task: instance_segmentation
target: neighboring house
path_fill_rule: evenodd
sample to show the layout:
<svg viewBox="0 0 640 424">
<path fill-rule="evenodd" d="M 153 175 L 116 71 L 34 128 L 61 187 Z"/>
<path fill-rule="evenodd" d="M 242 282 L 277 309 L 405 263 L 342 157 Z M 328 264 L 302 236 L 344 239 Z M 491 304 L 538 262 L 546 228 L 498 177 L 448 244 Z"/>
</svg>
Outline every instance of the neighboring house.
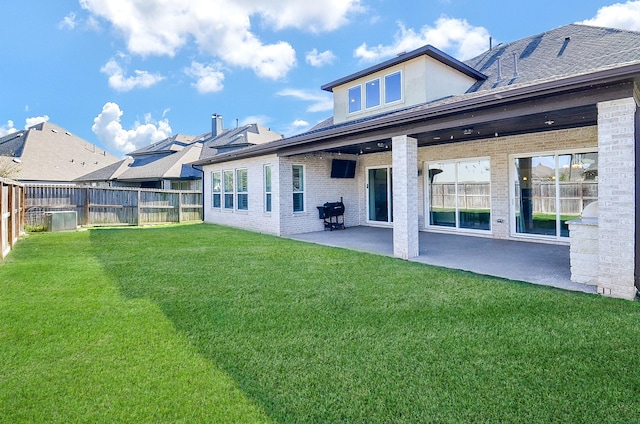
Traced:
<svg viewBox="0 0 640 424">
<path fill-rule="evenodd" d="M 0 169 L 7 173 L 8 177 L 24 183 L 70 183 L 80 176 L 116 162 L 118 158 L 64 129 L 49 122 L 44 122 L 26 129 L 9 134 L 0 138 Z"/>
<path fill-rule="evenodd" d="M 223 130 L 222 116 L 215 114 L 212 117 L 212 132 L 199 136 L 191 136 L 178 134 L 130 153 L 128 158 L 78 178 L 76 182 L 98 186 L 120 186 L 163 189 L 200 190 L 202 186 L 202 172 L 189 164 L 195 161 L 214 156 L 220 152 L 226 152 L 282 138 L 283 137 L 257 124 L 248 125 L 229 130 Z"/>
<path fill-rule="evenodd" d="M 383 226 L 393 228 L 394 255 L 405 259 L 418 256 L 418 231 L 438 232 L 534 242 L 571 245 L 572 279 L 597 286 L 599 294 L 634 299 L 640 266 L 636 236 L 639 225 L 636 194 L 638 153 L 635 147 L 639 137 L 640 33 L 579 25 L 569 25 L 508 44 L 501 44 L 464 63 L 428 45 L 322 86 L 334 95 L 334 116 L 305 134 L 197 161 L 204 171 L 205 221 L 282 235 L 324 230 L 316 207 L 328 202 L 344 201 L 346 226 Z M 567 223 L 580 218 L 585 206 L 598 201 L 599 218 Z M 577 269 L 590 269 L 577 278 Z"/>
</svg>

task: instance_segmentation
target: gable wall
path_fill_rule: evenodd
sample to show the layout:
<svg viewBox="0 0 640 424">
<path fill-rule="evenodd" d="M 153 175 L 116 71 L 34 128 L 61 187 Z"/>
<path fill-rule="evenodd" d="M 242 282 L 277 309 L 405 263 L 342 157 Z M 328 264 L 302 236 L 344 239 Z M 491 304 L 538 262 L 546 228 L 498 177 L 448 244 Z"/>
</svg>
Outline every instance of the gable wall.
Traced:
<svg viewBox="0 0 640 424">
<path fill-rule="evenodd" d="M 421 56 L 333 88 L 334 110 L 334 124 L 352 120 L 359 119 L 420 104 L 452 95 L 463 93 L 475 83 L 474 79 L 455 70 L 428 56 Z M 382 85 L 384 77 L 398 71 L 402 71 L 403 96 L 402 100 L 388 105 L 383 104 L 379 107 L 366 110 L 364 106 L 362 111 L 352 114 L 348 114 L 348 92 L 350 88 L 365 83 L 379 77 Z M 382 93 L 381 98 L 383 102 L 384 95 Z M 364 96 L 364 87 L 362 95 Z"/>
</svg>

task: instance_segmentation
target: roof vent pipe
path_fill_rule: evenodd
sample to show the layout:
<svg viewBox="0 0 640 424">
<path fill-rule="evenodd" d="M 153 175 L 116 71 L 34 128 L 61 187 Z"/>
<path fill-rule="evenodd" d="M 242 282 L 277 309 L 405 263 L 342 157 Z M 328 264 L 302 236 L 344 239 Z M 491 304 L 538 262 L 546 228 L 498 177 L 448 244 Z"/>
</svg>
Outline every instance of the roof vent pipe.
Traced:
<svg viewBox="0 0 640 424">
<path fill-rule="evenodd" d="M 212 137 L 216 137 L 222 133 L 223 129 L 223 125 L 222 116 L 217 114 L 212 114 Z"/>
<path fill-rule="evenodd" d="M 517 55 L 514 51 L 513 56 L 513 71 L 514 69 L 513 77 L 514 79 L 518 77 L 518 66 L 517 59 Z"/>
<path fill-rule="evenodd" d="M 501 63 L 501 58 L 497 58 L 497 66 L 498 70 L 497 81 L 498 83 L 502 81 Z"/>
</svg>

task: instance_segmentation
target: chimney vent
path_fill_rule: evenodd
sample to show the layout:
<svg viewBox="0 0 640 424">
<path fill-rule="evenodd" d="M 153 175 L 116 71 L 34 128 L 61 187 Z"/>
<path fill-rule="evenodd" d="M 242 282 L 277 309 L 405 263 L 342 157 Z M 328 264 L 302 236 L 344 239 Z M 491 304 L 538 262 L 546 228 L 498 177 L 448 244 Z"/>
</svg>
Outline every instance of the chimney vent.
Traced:
<svg viewBox="0 0 640 424">
<path fill-rule="evenodd" d="M 222 116 L 217 114 L 212 114 L 212 138 L 214 138 L 221 134 L 223 130 L 223 125 Z"/>
</svg>

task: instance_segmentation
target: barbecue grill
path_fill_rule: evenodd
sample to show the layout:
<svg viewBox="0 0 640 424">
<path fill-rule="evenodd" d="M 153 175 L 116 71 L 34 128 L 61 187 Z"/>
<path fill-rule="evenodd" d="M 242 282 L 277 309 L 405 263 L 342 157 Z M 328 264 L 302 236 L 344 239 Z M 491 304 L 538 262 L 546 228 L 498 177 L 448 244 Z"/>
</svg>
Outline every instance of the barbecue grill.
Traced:
<svg viewBox="0 0 640 424">
<path fill-rule="evenodd" d="M 323 219 L 324 223 L 324 229 L 332 231 L 335 229 L 345 229 L 344 222 L 344 215 L 345 207 L 341 197 L 340 202 L 328 202 L 323 205 L 317 207 L 319 214 L 319 219 Z"/>
</svg>

